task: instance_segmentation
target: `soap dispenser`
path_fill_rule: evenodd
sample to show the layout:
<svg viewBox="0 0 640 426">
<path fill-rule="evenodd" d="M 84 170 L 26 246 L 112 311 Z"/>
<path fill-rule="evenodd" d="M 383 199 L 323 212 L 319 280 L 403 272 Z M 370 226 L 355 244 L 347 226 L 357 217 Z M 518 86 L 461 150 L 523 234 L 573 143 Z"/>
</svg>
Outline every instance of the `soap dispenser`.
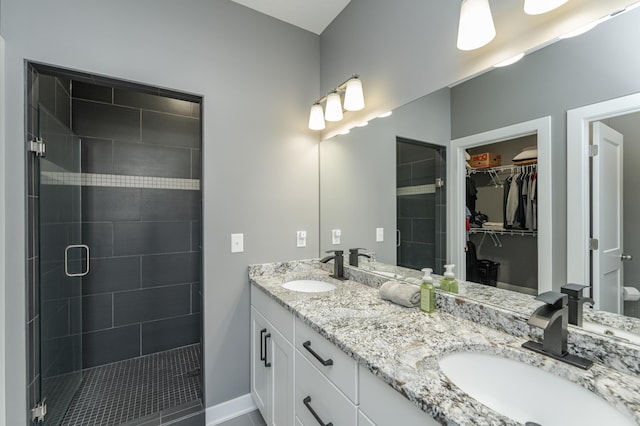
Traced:
<svg viewBox="0 0 640 426">
<path fill-rule="evenodd" d="M 422 281 L 420 293 L 420 306 L 421 310 L 425 312 L 430 313 L 435 311 L 435 289 L 431 275 L 432 269 L 430 268 L 425 268 L 421 270 L 424 274 Z"/>
<path fill-rule="evenodd" d="M 440 282 L 440 287 L 442 290 L 457 294 L 459 290 L 458 280 L 456 280 L 453 272 L 454 264 L 447 264 L 449 265 L 444 265 L 445 269 L 444 278 Z"/>
</svg>

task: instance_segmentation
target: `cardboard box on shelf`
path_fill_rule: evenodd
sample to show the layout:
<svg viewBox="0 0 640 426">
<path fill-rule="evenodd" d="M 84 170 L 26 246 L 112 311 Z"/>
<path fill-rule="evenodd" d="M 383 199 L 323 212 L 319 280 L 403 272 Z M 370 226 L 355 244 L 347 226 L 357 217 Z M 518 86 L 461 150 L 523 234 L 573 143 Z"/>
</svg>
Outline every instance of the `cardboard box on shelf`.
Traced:
<svg viewBox="0 0 640 426">
<path fill-rule="evenodd" d="M 501 156 L 502 155 L 488 152 L 477 154 L 472 155 L 469 164 L 474 168 L 484 168 L 500 166 L 501 164 Z"/>
</svg>

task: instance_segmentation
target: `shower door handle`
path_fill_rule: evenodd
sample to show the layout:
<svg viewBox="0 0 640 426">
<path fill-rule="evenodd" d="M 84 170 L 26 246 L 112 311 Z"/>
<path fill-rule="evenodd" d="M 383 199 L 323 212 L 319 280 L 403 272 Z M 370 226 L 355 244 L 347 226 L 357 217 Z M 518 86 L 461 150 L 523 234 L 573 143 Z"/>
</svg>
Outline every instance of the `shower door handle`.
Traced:
<svg viewBox="0 0 640 426">
<path fill-rule="evenodd" d="M 86 276 L 89 272 L 90 268 L 90 250 L 88 246 L 83 244 L 77 244 L 75 245 L 70 245 L 65 248 L 64 259 L 65 268 L 65 272 L 66 276 L 71 277 L 82 277 Z M 70 273 L 69 270 L 69 261 L 68 263 L 69 258 L 68 254 L 69 250 L 77 248 L 86 250 L 85 271 L 78 273 Z"/>
<path fill-rule="evenodd" d="M 397 237 L 397 242 L 396 247 L 400 247 L 401 245 L 401 231 L 398 229 L 396 229 Z"/>
</svg>

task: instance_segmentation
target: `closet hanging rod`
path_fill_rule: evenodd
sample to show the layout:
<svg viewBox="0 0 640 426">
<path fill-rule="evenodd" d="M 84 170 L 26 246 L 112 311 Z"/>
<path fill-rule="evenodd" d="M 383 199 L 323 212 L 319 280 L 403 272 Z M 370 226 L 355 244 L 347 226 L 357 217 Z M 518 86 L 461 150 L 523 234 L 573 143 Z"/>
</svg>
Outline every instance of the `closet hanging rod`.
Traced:
<svg viewBox="0 0 640 426">
<path fill-rule="evenodd" d="M 514 236 L 519 236 L 523 237 L 527 236 L 536 237 L 538 233 L 536 231 L 513 229 L 499 229 L 477 228 L 471 228 L 469 231 L 470 234 L 486 234 Z"/>
<path fill-rule="evenodd" d="M 513 173 L 525 171 L 533 171 L 537 170 L 537 163 L 531 163 L 533 164 L 514 165 L 516 164 L 508 165 L 498 166 L 486 168 L 472 168 L 468 167 L 466 172 L 467 176 L 478 173 L 483 173 L 487 174 L 496 173 L 502 173 L 509 172 Z"/>
</svg>

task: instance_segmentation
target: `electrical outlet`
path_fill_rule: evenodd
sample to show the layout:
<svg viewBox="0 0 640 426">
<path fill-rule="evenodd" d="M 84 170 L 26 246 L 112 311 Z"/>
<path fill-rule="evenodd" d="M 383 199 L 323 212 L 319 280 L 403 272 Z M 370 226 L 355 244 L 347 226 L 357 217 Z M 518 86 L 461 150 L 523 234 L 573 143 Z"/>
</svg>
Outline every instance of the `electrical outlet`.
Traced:
<svg viewBox="0 0 640 426">
<path fill-rule="evenodd" d="M 333 245 L 337 245 L 341 244 L 341 230 L 339 229 L 333 229 L 332 232 L 332 243 Z"/>
<path fill-rule="evenodd" d="M 241 234 L 231 234 L 231 252 L 233 253 L 237 253 L 244 252 L 244 249 L 243 234 L 239 233 Z"/>
<path fill-rule="evenodd" d="M 376 242 L 383 242 L 384 240 L 384 228 L 376 228 Z"/>
<path fill-rule="evenodd" d="M 297 231 L 297 247 L 306 247 L 306 241 L 307 235 L 306 231 L 302 230 L 301 231 Z"/>
</svg>

